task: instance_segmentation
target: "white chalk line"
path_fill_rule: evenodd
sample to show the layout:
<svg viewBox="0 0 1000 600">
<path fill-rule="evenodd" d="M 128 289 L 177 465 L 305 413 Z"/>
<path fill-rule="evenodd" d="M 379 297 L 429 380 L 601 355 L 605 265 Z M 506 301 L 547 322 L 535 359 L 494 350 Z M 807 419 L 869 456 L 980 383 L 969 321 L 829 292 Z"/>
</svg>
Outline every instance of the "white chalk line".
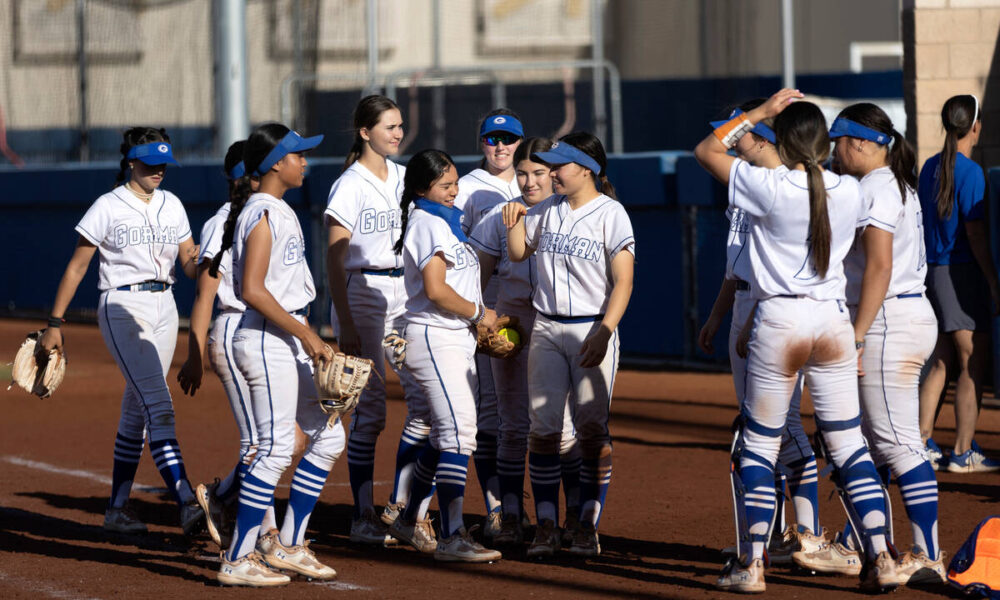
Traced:
<svg viewBox="0 0 1000 600">
<path fill-rule="evenodd" d="M 82 596 L 70 591 L 58 588 L 50 584 L 38 579 L 30 579 L 5 573 L 0 570 L 0 581 L 7 582 L 24 591 L 29 592 L 33 595 L 41 595 L 58 600 L 100 600 L 91 596 Z"/>
</svg>

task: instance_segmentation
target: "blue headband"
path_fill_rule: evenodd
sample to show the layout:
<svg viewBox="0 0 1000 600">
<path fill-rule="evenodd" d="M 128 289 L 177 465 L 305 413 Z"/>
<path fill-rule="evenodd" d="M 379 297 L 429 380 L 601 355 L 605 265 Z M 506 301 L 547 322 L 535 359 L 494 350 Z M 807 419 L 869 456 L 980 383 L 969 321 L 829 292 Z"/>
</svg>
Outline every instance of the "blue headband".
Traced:
<svg viewBox="0 0 1000 600">
<path fill-rule="evenodd" d="M 147 165 L 154 166 L 165 164 L 172 164 L 179 165 L 172 155 L 172 150 L 169 143 L 162 141 L 158 141 L 134 146 L 129 149 L 126 155 L 126 159 L 136 159 Z"/>
<path fill-rule="evenodd" d="M 776 136 L 773 130 L 768 126 L 762 122 L 754 125 L 754 127 L 750 131 L 764 138 L 772 144 L 776 144 Z M 731 113 L 728 119 L 715 121 L 710 122 L 710 125 L 715 129 L 745 112 L 736 107 Z"/>
<path fill-rule="evenodd" d="M 323 141 L 324 135 L 313 136 L 308 138 L 304 138 L 294 131 L 289 131 L 282 139 L 267 155 L 255 170 L 253 175 L 262 176 L 265 174 L 279 161 L 287 154 L 301 152 L 312 149 L 319 145 Z"/>
<path fill-rule="evenodd" d="M 238 179 L 242 177 L 246 174 L 245 166 L 243 161 L 239 161 L 228 173 L 230 179 Z"/>
<path fill-rule="evenodd" d="M 833 123 L 829 132 L 829 137 L 833 139 L 846 136 L 872 141 L 881 145 L 887 145 L 891 143 L 893 136 L 867 127 L 843 117 L 838 117 Z"/>
<path fill-rule="evenodd" d="M 523 126 L 517 118 L 510 115 L 495 115 L 484 120 L 481 126 L 479 135 L 481 137 L 490 133 L 498 131 L 504 131 L 518 136 L 519 137 L 524 137 Z"/>
<path fill-rule="evenodd" d="M 560 165 L 570 163 L 574 163 L 584 167 L 592 171 L 594 176 L 597 177 L 601 171 L 599 163 L 592 157 L 575 147 L 565 142 L 555 142 L 549 151 L 533 153 L 532 157 L 550 165 Z"/>
</svg>

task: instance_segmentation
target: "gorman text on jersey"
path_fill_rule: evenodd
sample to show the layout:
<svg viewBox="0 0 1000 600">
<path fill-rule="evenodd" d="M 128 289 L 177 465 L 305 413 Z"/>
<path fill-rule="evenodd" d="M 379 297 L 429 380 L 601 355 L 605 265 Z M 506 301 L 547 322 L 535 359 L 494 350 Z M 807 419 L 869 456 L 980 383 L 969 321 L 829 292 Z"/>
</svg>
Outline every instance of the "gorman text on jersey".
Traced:
<svg viewBox="0 0 1000 600">
<path fill-rule="evenodd" d="M 362 211 L 360 215 L 360 232 L 364 234 L 376 232 L 382 232 L 400 228 L 401 210 L 396 210 L 376 211 L 373 207 Z"/>
<path fill-rule="evenodd" d="M 565 234 L 543 231 L 537 251 L 541 253 L 555 253 L 569 255 L 596 262 L 600 260 L 605 243 L 579 236 L 569 236 Z"/>
<path fill-rule="evenodd" d="M 173 226 L 130 226 L 122 224 L 115 227 L 114 232 L 115 247 L 122 248 L 131 245 L 157 243 L 178 244 L 177 228 Z"/>
</svg>

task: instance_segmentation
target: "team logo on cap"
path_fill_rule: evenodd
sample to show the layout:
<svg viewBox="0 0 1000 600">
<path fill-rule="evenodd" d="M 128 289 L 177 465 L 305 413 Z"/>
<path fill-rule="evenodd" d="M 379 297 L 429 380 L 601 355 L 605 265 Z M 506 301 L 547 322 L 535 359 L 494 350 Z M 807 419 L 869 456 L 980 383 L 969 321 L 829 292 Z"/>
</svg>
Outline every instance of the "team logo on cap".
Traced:
<svg viewBox="0 0 1000 600">
<path fill-rule="evenodd" d="M 552 150 L 556 149 L 559 145 L 561 143 L 557 142 L 554 142 L 551 147 L 550 149 Z"/>
<path fill-rule="evenodd" d="M 167 145 L 165 144 L 161 144 L 157 146 L 157 151 L 162 154 L 166 154 L 167 153 L 169 149 Z"/>
<path fill-rule="evenodd" d="M 493 119 L 494 124 L 502 124 L 506 122 L 506 119 L 502 116 L 498 116 Z"/>
</svg>

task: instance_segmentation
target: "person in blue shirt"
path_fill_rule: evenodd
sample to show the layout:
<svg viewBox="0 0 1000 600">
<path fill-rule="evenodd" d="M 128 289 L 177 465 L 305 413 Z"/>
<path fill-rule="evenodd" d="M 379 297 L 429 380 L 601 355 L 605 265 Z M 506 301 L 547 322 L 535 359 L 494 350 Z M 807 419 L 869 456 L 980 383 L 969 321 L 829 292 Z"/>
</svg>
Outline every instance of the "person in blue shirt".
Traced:
<svg viewBox="0 0 1000 600">
<path fill-rule="evenodd" d="M 1000 463 L 985 456 L 973 439 L 982 399 L 983 384 L 989 359 L 992 319 L 1000 310 L 1000 284 L 990 251 L 985 220 L 985 178 L 981 167 L 969 157 L 979 138 L 982 126 L 979 100 L 971 94 L 951 97 L 944 105 L 941 114 L 946 137 L 942 151 L 926 161 L 921 171 L 918 189 L 922 209 L 927 268 L 927 292 L 939 322 L 939 338 L 920 392 L 920 427 L 933 465 L 954 472 L 1000 471 Z M 945 463 L 943 454 L 931 436 L 949 374 L 957 374 L 955 409 L 956 439 L 951 459 Z"/>
</svg>

